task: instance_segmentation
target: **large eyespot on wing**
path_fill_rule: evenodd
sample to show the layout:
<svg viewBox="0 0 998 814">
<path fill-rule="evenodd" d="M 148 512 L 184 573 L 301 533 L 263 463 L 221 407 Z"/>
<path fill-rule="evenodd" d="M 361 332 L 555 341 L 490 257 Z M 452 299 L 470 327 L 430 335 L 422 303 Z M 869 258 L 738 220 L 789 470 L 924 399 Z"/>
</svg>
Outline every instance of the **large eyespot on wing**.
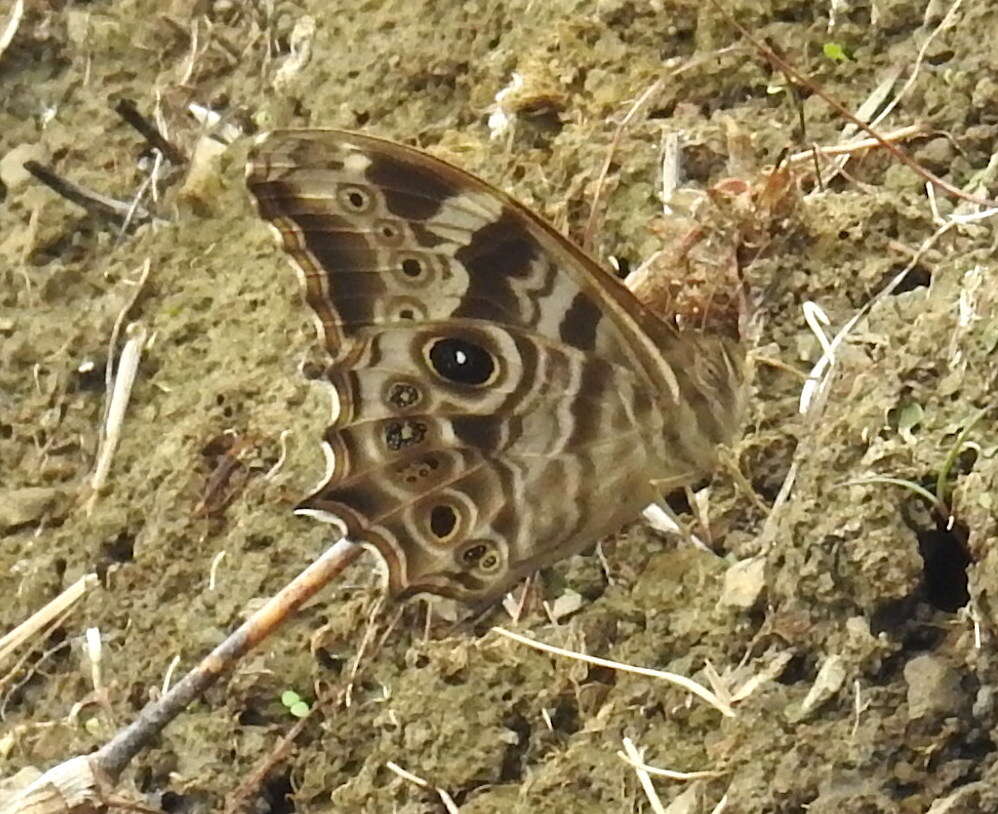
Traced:
<svg viewBox="0 0 998 814">
<path fill-rule="evenodd" d="M 498 371 L 498 365 L 492 354 L 480 345 L 458 337 L 442 336 L 433 338 L 424 349 L 428 368 L 440 378 L 453 383 L 479 387 L 488 386 L 494 379 Z"/>
</svg>

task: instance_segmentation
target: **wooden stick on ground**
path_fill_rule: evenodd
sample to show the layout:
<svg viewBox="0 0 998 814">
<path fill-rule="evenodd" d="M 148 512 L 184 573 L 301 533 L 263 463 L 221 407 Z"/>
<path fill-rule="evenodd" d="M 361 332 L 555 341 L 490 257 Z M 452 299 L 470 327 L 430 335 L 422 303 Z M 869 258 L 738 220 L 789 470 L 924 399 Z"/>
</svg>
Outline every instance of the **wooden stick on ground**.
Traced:
<svg viewBox="0 0 998 814">
<path fill-rule="evenodd" d="M 140 113 L 134 101 L 123 97 L 114 106 L 115 112 L 126 122 L 139 132 L 153 148 L 157 149 L 172 165 L 181 166 L 187 162 L 187 158 L 181 150 L 168 140 L 156 126 Z"/>
<path fill-rule="evenodd" d="M 133 722 L 121 730 L 104 746 L 92 755 L 75 757 L 51 769 L 0 808 L 0 814 L 79 814 L 101 804 L 130 760 L 150 743 L 179 713 L 211 686 L 244 655 L 273 632 L 308 600 L 340 574 L 363 551 L 361 547 L 343 539 L 333 545 L 255 613 L 157 701 L 149 703 Z"/>
<path fill-rule="evenodd" d="M 50 168 L 34 160 L 24 162 L 23 167 L 37 179 L 61 196 L 94 214 L 108 218 L 117 223 L 124 223 L 131 208 L 130 204 L 122 202 L 75 184 L 60 176 Z M 149 220 L 151 216 L 144 208 L 138 207 L 134 213 L 134 219 L 141 221 Z"/>
</svg>

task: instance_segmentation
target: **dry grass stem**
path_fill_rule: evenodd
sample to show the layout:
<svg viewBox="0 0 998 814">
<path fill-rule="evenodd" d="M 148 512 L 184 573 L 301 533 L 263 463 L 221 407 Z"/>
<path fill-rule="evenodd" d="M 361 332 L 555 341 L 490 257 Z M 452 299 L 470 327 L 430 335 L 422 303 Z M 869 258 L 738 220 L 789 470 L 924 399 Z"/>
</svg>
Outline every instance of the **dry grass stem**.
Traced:
<svg viewBox="0 0 998 814">
<path fill-rule="evenodd" d="M 168 693 L 172 683 L 174 674 L 180 662 L 180 655 L 174 655 L 167 667 L 164 676 L 161 688 L 161 694 L 164 695 Z"/>
<path fill-rule="evenodd" d="M 106 482 L 114 455 L 120 440 L 122 425 L 141 358 L 141 354 L 147 338 L 147 331 L 141 323 L 133 323 L 125 330 L 129 337 L 122 352 L 107 413 L 102 440 L 95 469 L 91 479 L 92 493 L 87 505 L 87 513 L 91 512 L 101 489 Z"/>
<path fill-rule="evenodd" d="M 18 689 L 26 685 L 38 671 L 40 665 L 48 658 L 68 646 L 68 640 L 63 640 L 54 646 L 42 651 L 29 669 L 24 674 L 17 683 L 13 683 L 14 679 L 35 652 L 35 647 L 26 650 L 6 674 L 0 677 L 0 692 L 4 692 L 0 701 L 0 721 L 4 720 L 6 715 L 6 706 L 13 693 Z M 55 618 L 49 626 L 41 631 L 38 637 L 39 642 L 47 641 L 52 634 L 61 627 L 72 610 L 68 609 L 61 615 Z"/>
<path fill-rule="evenodd" d="M 131 294 L 128 298 L 116 317 L 108 343 L 108 352 L 105 373 L 105 400 L 103 417 L 105 424 L 110 410 L 111 398 L 114 388 L 114 363 L 119 337 L 125 321 L 138 299 L 148 279 L 151 269 L 151 260 L 147 257 L 143 262 L 138 280 Z"/>
<path fill-rule="evenodd" d="M 85 635 L 86 651 L 91 671 L 91 682 L 95 692 L 99 694 L 103 692 L 102 659 L 103 652 L 102 639 L 99 628 L 95 627 L 86 628 Z"/>
<path fill-rule="evenodd" d="M 672 208 L 670 202 L 679 188 L 681 172 L 681 161 L 682 153 L 680 143 L 680 133 L 668 130 L 663 136 L 659 164 L 660 175 L 659 192 L 661 205 L 665 216 L 672 214 Z"/>
<path fill-rule="evenodd" d="M 791 154 L 785 161 L 792 164 L 813 162 L 815 154 L 824 157 L 841 156 L 845 155 L 849 156 L 862 151 L 882 146 L 879 140 L 872 138 L 866 138 L 858 140 L 830 146 L 814 145 L 807 149 Z M 923 125 L 916 124 L 906 126 L 882 135 L 882 139 L 893 143 L 905 140 L 926 133 Z M 824 177 L 823 182 L 827 183 L 828 179 Z"/>
<path fill-rule="evenodd" d="M 799 413 L 804 414 L 810 413 L 812 406 L 818 405 L 829 381 L 834 367 L 838 347 L 860 318 L 863 312 L 858 312 L 833 339 L 829 340 L 821 326 L 830 324 L 830 319 L 821 307 L 809 300 L 803 304 L 802 309 L 805 322 L 816 338 L 822 349 L 822 354 L 812 369 L 802 388 L 799 403 Z"/>
<path fill-rule="evenodd" d="M 385 767 L 392 771 L 401 778 L 422 788 L 436 792 L 448 814 L 459 814 L 459 809 L 451 796 L 444 790 L 438 787 L 433 786 L 425 780 L 410 772 L 404 769 L 393 761 L 387 761 Z"/>
<path fill-rule="evenodd" d="M 217 581 L 217 573 L 218 569 L 226 555 L 226 551 L 223 549 L 215 554 L 210 564 L 208 585 L 207 587 L 208 591 L 213 591 L 216 589 Z"/>
<path fill-rule="evenodd" d="M 121 415 L 115 428 L 120 433 L 120 424 L 127 404 L 145 337 L 144 328 L 141 332 L 142 343 L 133 346 L 132 355 L 128 361 L 132 369 L 129 375 L 126 368 L 124 355 L 129 346 L 127 342 L 115 377 L 114 361 L 119 336 L 126 317 L 134 306 L 145 285 L 151 270 L 151 260 L 147 257 L 143 263 L 139 278 L 131 295 L 116 317 L 109 340 L 105 379 L 105 392 L 104 423 L 101 430 L 99 459 L 91 483 L 93 491 L 86 511 L 91 511 L 96 499 L 97 491 L 106 479 L 107 473 L 105 470 L 98 481 L 98 476 L 102 463 L 109 469 L 114 449 L 108 447 L 108 434 L 112 426 L 112 409 L 120 409 Z M 117 437 L 114 442 L 116 447 Z"/>
<path fill-rule="evenodd" d="M 701 779 L 708 779 L 723 776 L 724 772 L 713 770 L 707 770 L 684 772 L 654 767 L 643 762 L 643 756 L 640 751 L 636 749 L 630 738 L 623 738 L 625 752 L 618 751 L 617 754 L 619 758 L 633 767 L 638 771 L 650 776 L 656 776 L 678 781 L 687 781 Z"/>
<path fill-rule="evenodd" d="M 600 204 L 606 180 L 615 154 L 624 133 L 637 114 L 654 95 L 660 91 L 664 83 L 664 79 L 659 79 L 646 89 L 632 104 L 617 128 L 606 154 L 605 159 L 596 183 L 588 219 L 583 234 L 582 247 L 588 251 L 592 251 L 594 235 L 598 227 L 598 222 L 600 211 Z"/>
<path fill-rule="evenodd" d="M 660 799 L 655 789 L 650 776 L 643 761 L 643 754 L 636 747 L 630 738 L 623 738 L 624 753 L 617 754 L 634 769 L 646 798 L 649 803 L 654 814 L 666 814 L 665 808 Z"/>
<path fill-rule="evenodd" d="M 97 574 L 91 573 L 81 577 L 23 622 L 0 639 L 0 664 L 23 644 L 34 637 L 54 620 L 64 614 L 90 590 L 99 584 Z"/>
<path fill-rule="evenodd" d="M 12 41 L 18 29 L 23 16 L 24 6 L 23 0 L 15 0 L 13 5 L 6 25 L 0 37 L 0 57 Z"/>
<path fill-rule="evenodd" d="M 131 225 L 140 212 L 147 212 L 140 204 L 149 189 L 156 190 L 156 185 L 163 160 L 162 154 L 157 151 L 154 157 L 152 170 L 144 179 L 133 197 L 123 220 L 119 228 L 116 243 L 119 244 L 124 241 Z M 153 218 L 153 226 L 158 225 Z M 145 219 L 149 218 L 148 212 Z"/>
<path fill-rule="evenodd" d="M 372 607 L 367 620 L 361 642 L 352 663 L 344 693 L 344 707 L 350 708 L 352 701 L 352 690 L 361 664 L 374 633 L 376 622 L 384 602 L 383 598 L 379 597 Z"/>
<path fill-rule="evenodd" d="M 542 651 L 599 666 L 663 680 L 676 686 L 698 697 L 728 717 L 735 717 L 735 711 L 714 693 L 702 685 L 684 676 L 666 671 L 632 665 L 592 656 L 547 644 L 513 632 L 501 627 L 493 627 L 492 631 L 518 642 Z"/>
<path fill-rule="evenodd" d="M 683 525 L 678 517 L 665 502 L 650 504 L 642 510 L 642 516 L 654 529 L 662 533 L 678 535 L 686 542 L 694 547 L 712 555 L 716 556 L 715 552 L 702 540 Z"/>
<path fill-rule="evenodd" d="M 266 481 L 270 481 L 274 479 L 283 467 L 287 457 L 287 440 L 292 431 L 286 429 L 281 431 L 279 438 L 279 442 L 280 450 L 278 459 L 272 467 L 267 472 L 262 478 Z"/>
</svg>

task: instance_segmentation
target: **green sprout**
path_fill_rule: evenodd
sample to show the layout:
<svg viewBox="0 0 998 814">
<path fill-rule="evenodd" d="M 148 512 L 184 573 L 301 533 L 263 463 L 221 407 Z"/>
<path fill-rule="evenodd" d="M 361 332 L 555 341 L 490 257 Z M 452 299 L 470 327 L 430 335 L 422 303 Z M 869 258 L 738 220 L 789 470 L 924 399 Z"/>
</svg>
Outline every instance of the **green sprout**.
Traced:
<svg viewBox="0 0 998 814">
<path fill-rule="evenodd" d="M 845 49 L 840 43 L 832 42 L 827 42 L 822 46 L 822 50 L 825 57 L 833 61 L 848 61 L 852 59 Z"/>
<path fill-rule="evenodd" d="M 974 414 L 957 436 L 954 443 L 947 454 L 937 476 L 934 493 L 916 482 L 906 479 L 887 476 L 875 476 L 845 481 L 839 486 L 864 485 L 876 483 L 900 486 L 907 489 L 927 501 L 939 518 L 951 520 L 952 516 L 949 500 L 951 495 L 950 474 L 959 455 L 968 446 L 967 439 L 968 435 L 990 408 L 983 408 Z"/>
<path fill-rule="evenodd" d="M 977 412 L 960 432 L 945 459 L 936 480 L 936 497 L 943 505 L 948 505 L 949 479 L 950 472 L 957 458 L 966 445 L 966 440 L 970 432 L 990 408 L 983 408 Z"/>
<path fill-rule="evenodd" d="M 308 715 L 310 711 L 310 705 L 305 701 L 293 690 L 286 690 L 281 695 L 281 702 L 288 710 L 291 715 L 298 718 L 302 718 Z"/>
</svg>

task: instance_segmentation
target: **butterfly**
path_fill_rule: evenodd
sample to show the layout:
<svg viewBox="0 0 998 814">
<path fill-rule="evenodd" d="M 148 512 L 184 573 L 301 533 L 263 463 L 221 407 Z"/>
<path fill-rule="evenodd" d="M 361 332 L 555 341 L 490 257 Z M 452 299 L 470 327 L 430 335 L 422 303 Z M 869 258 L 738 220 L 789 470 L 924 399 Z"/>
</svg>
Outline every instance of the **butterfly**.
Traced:
<svg viewBox="0 0 998 814">
<path fill-rule="evenodd" d="M 323 377 L 333 389 L 333 416 L 323 438 L 328 472 L 296 511 L 337 525 L 347 538 L 378 551 L 387 572 L 387 591 L 396 598 L 427 592 L 479 605 L 497 599 L 520 579 L 614 533 L 669 488 L 693 484 L 714 468 L 718 445 L 728 442 L 737 428 L 744 399 L 745 364 L 743 344 L 723 331 L 685 329 L 652 313 L 605 268 L 529 209 L 487 183 L 422 151 L 373 136 L 338 130 L 277 130 L 256 141 L 248 162 L 247 183 L 262 218 L 269 222 L 299 271 L 329 362 Z"/>
</svg>

